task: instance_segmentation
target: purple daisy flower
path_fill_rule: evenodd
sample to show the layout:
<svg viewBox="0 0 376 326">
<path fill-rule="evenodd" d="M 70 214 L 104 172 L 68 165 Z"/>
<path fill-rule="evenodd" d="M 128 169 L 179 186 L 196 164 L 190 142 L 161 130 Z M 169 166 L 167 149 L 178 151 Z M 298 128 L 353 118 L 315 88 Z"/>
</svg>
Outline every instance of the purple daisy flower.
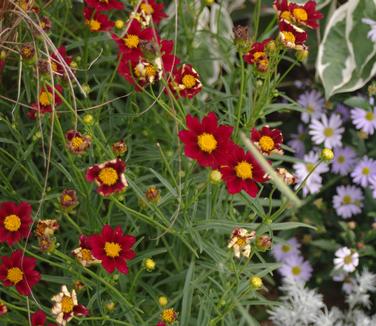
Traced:
<svg viewBox="0 0 376 326">
<path fill-rule="evenodd" d="M 297 133 L 293 134 L 291 134 L 291 140 L 289 140 L 287 144 L 295 151 L 295 156 L 299 158 L 303 158 L 305 151 L 304 138 L 306 133 L 306 129 L 303 124 L 299 124 L 298 126 Z"/>
<path fill-rule="evenodd" d="M 273 246 L 272 251 L 272 253 L 276 260 L 281 262 L 291 256 L 295 256 L 299 254 L 300 243 L 298 242 L 296 238 L 292 238 L 283 243 L 279 243 Z"/>
<path fill-rule="evenodd" d="M 324 99 L 321 94 L 321 93 L 315 90 L 310 90 L 312 91 L 307 91 L 300 95 L 298 99 L 298 103 L 306 110 L 301 114 L 301 120 L 306 123 L 308 123 L 309 122 L 311 118 L 318 118 L 321 116 L 323 109 L 324 103 Z"/>
<path fill-rule="evenodd" d="M 370 30 L 367 35 L 368 38 L 374 42 L 376 42 L 376 21 L 373 20 L 368 18 L 363 18 L 362 21 L 365 24 L 369 25 L 371 29 Z"/>
<path fill-rule="evenodd" d="M 376 176 L 376 161 L 367 157 L 368 156 L 364 156 L 358 163 L 354 170 L 351 174 L 352 179 L 353 177 L 353 182 L 362 186 L 363 187 L 367 187 L 370 183 L 374 176 Z"/>
<path fill-rule="evenodd" d="M 356 154 L 354 150 L 350 147 L 344 147 L 342 148 L 335 148 L 334 151 L 334 159 L 332 163 L 332 167 L 331 169 L 333 173 L 335 173 L 339 174 L 343 176 L 349 173 L 354 166 L 356 162 Z"/>
<path fill-rule="evenodd" d="M 374 106 L 373 111 L 367 111 L 363 109 L 359 108 L 355 108 L 351 111 L 351 115 L 352 121 L 356 128 L 360 130 L 368 135 L 372 135 L 374 132 L 376 128 L 376 106 L 375 108 Z"/>
<path fill-rule="evenodd" d="M 312 137 L 313 142 L 318 145 L 324 144 L 324 146 L 331 149 L 332 148 L 342 146 L 342 135 L 344 131 L 342 124 L 343 123 L 339 115 L 335 114 L 330 115 L 329 118 L 324 114 L 322 114 L 319 119 L 312 119 L 311 123 L 309 126 L 309 133 Z"/>
<path fill-rule="evenodd" d="M 337 215 L 338 215 L 345 219 L 349 218 L 354 215 L 361 213 L 361 209 L 363 206 L 363 195 L 361 189 L 357 187 L 353 186 L 338 186 L 336 189 L 337 194 L 333 198 L 333 205 L 336 210 Z"/>
<path fill-rule="evenodd" d="M 375 198 L 376 200 L 376 176 L 374 176 L 370 178 L 370 187 L 372 191 L 372 195 L 374 199 Z"/>
<path fill-rule="evenodd" d="M 278 270 L 281 275 L 286 278 L 293 280 L 297 282 L 305 282 L 309 280 L 312 274 L 312 267 L 308 261 L 304 261 L 301 256 L 296 255 L 289 257 L 285 260 L 283 265 Z"/>
<path fill-rule="evenodd" d="M 350 109 L 348 107 L 341 103 L 338 103 L 334 112 L 339 115 L 344 123 L 348 122 L 350 119 Z"/>
</svg>

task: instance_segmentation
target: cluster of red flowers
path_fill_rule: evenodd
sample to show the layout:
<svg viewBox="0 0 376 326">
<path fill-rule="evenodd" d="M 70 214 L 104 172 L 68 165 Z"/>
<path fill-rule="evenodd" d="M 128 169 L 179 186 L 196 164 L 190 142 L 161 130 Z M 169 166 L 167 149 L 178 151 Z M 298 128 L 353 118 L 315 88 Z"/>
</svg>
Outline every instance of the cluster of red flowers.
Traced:
<svg viewBox="0 0 376 326">
<path fill-rule="evenodd" d="M 87 24 L 92 32 L 96 32 L 111 31 L 114 27 L 120 29 L 120 33 L 111 32 L 111 36 L 118 46 L 120 63 L 118 69 L 119 74 L 135 87 L 135 91 L 140 91 L 146 86 L 155 84 L 159 80 L 163 79 L 167 81 L 168 88 L 165 92 L 169 91 L 176 96 L 191 98 L 201 91 L 202 87 L 199 75 L 190 64 L 180 64 L 180 59 L 173 54 L 174 44 L 173 40 L 167 40 L 161 39 L 155 27 L 167 16 L 163 9 L 163 4 L 158 3 L 154 0 L 144 0 L 134 8 L 125 24 L 121 21 L 112 22 L 108 16 L 102 12 L 111 10 L 123 11 L 124 7 L 122 3 L 115 0 L 102 1 L 100 0 L 85 0 L 87 7 L 84 8 L 84 16 Z"/>
<path fill-rule="evenodd" d="M 183 130 L 179 132 L 179 138 L 185 145 L 185 155 L 195 160 L 203 167 L 208 167 L 221 172 L 224 181 L 230 194 L 235 194 L 244 190 L 251 196 L 255 198 L 259 190 L 257 184 L 266 182 L 268 179 L 264 171 L 250 152 L 246 152 L 232 141 L 231 137 L 233 128 L 227 125 L 218 125 L 218 120 L 216 114 L 211 112 L 200 121 L 197 117 L 187 115 L 186 120 L 188 130 Z M 253 129 L 251 135 L 251 139 L 257 146 L 263 154 L 267 155 L 280 150 L 280 146 L 283 140 L 281 132 L 277 129 L 271 129 L 265 125 L 260 131 Z"/>
</svg>

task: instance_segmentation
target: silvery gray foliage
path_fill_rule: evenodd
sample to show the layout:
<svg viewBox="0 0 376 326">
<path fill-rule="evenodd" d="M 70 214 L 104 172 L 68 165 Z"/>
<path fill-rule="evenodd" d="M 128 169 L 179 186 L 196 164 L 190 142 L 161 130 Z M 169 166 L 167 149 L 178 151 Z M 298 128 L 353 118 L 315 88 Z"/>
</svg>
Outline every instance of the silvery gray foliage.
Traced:
<svg viewBox="0 0 376 326">
<path fill-rule="evenodd" d="M 376 315 L 370 316 L 362 308 L 368 309 L 371 305 L 370 298 L 370 292 L 376 292 L 376 275 L 365 269 L 361 274 L 357 273 L 353 280 L 353 287 L 350 293 L 345 297 L 349 307 L 347 311 L 342 311 L 335 307 L 328 309 L 323 301 L 322 295 L 318 293 L 316 289 L 311 290 L 307 288 L 301 283 L 295 283 L 290 280 L 286 280 L 280 289 L 284 294 L 281 298 L 281 304 L 269 310 L 270 319 L 276 326 L 369 326 L 376 325 Z"/>
</svg>

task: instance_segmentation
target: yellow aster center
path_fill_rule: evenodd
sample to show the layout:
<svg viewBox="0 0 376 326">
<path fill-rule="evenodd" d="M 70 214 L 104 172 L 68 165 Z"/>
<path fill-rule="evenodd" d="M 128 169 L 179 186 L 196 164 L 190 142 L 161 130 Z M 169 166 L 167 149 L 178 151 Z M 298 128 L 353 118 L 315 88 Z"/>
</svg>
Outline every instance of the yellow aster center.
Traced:
<svg viewBox="0 0 376 326">
<path fill-rule="evenodd" d="M 119 243 L 111 242 L 107 242 L 105 243 L 105 247 L 104 249 L 107 256 L 113 258 L 118 257 L 122 249 Z"/>
<path fill-rule="evenodd" d="M 213 135 L 208 133 L 205 133 L 204 131 L 204 133 L 200 135 L 197 137 L 198 145 L 201 150 L 205 152 L 210 153 L 216 149 L 217 147 L 217 141 Z"/>
<path fill-rule="evenodd" d="M 7 279 L 14 284 L 16 284 L 23 280 L 23 272 L 20 268 L 16 267 L 11 267 L 13 268 L 8 269 L 7 274 Z"/>
<path fill-rule="evenodd" d="M 92 258 L 91 251 L 88 249 L 84 248 L 82 249 L 81 250 L 81 255 L 83 260 L 88 261 L 92 260 Z"/>
<path fill-rule="evenodd" d="M 253 175 L 252 172 L 253 167 L 252 166 L 251 164 L 245 161 L 241 161 L 243 162 L 239 162 L 235 167 L 236 176 L 244 180 L 247 179 L 251 179 Z"/>
<path fill-rule="evenodd" d="M 307 21 L 308 19 L 308 15 L 305 9 L 301 8 L 296 8 L 293 10 L 293 14 L 296 19 L 300 21 Z"/>
<path fill-rule="evenodd" d="M 183 85 L 187 88 L 189 89 L 193 88 L 196 84 L 196 80 L 194 76 L 189 74 L 187 74 L 183 76 L 182 81 Z"/>
<path fill-rule="evenodd" d="M 365 175 L 369 175 L 370 171 L 370 170 L 368 167 L 364 167 L 362 170 L 362 174 Z"/>
<path fill-rule="evenodd" d="M 333 136 L 334 132 L 333 128 L 325 128 L 324 130 L 324 134 L 326 137 L 330 137 Z"/>
<path fill-rule="evenodd" d="M 142 3 L 140 6 L 141 10 L 147 15 L 152 15 L 154 12 L 154 10 L 152 6 L 146 3 Z"/>
<path fill-rule="evenodd" d="M 289 11 L 285 11 L 281 13 L 281 18 L 285 20 L 290 21 L 291 19 L 291 13 Z"/>
<path fill-rule="evenodd" d="M 373 112 L 367 112 L 365 116 L 366 120 L 371 121 L 373 121 L 375 117 L 374 116 Z"/>
<path fill-rule="evenodd" d="M 71 145 L 73 149 L 79 149 L 84 142 L 83 138 L 78 136 L 76 136 L 71 139 Z"/>
<path fill-rule="evenodd" d="M 150 77 L 154 77 L 156 74 L 156 69 L 151 65 L 150 65 L 145 68 L 145 72 L 146 76 Z"/>
<path fill-rule="evenodd" d="M 168 323 L 173 323 L 175 321 L 176 315 L 176 314 L 173 308 L 169 308 L 171 309 L 167 309 L 163 310 L 162 315 L 162 320 Z"/>
<path fill-rule="evenodd" d="M 344 263 L 347 265 L 352 264 L 353 260 L 352 259 L 352 254 L 345 256 L 344 259 Z"/>
<path fill-rule="evenodd" d="M 289 245 L 285 244 L 281 247 L 282 252 L 287 253 L 290 251 L 291 247 Z"/>
<path fill-rule="evenodd" d="M 44 106 L 50 105 L 51 103 L 50 99 L 52 98 L 52 94 L 51 93 L 46 91 L 42 91 L 40 94 L 39 99 L 40 104 Z"/>
<path fill-rule="evenodd" d="M 346 205 L 351 203 L 352 201 L 351 196 L 347 195 L 345 195 L 342 200 L 343 204 L 344 204 Z"/>
<path fill-rule="evenodd" d="M 307 163 L 306 166 L 306 168 L 308 172 L 312 172 L 314 170 L 315 166 L 313 163 Z"/>
<path fill-rule="evenodd" d="M 128 48 L 137 48 L 139 44 L 140 40 L 138 36 L 133 34 L 129 34 L 123 39 L 125 44 Z"/>
<path fill-rule="evenodd" d="M 345 161 L 345 157 L 342 155 L 340 155 L 337 160 L 337 162 L 343 164 Z"/>
<path fill-rule="evenodd" d="M 313 106 L 309 105 L 306 107 L 307 113 L 311 114 L 314 113 L 314 109 Z"/>
<path fill-rule="evenodd" d="M 67 296 L 63 296 L 62 300 L 61 301 L 61 311 L 65 313 L 69 313 L 73 311 L 74 305 L 73 299 L 71 297 Z"/>
<path fill-rule="evenodd" d="M 99 178 L 105 185 L 110 186 L 114 185 L 117 181 L 119 177 L 115 169 L 111 167 L 106 167 L 108 168 L 103 168 L 99 173 Z"/>
<path fill-rule="evenodd" d="M 297 276 L 301 274 L 301 268 L 299 266 L 296 266 L 292 267 L 291 271 L 293 275 Z"/>
<path fill-rule="evenodd" d="M 240 247 L 244 247 L 246 245 L 246 241 L 245 238 L 240 238 L 242 237 L 238 238 L 237 242 L 235 243 Z"/>
<path fill-rule="evenodd" d="M 3 223 L 6 230 L 10 231 L 11 232 L 15 232 L 19 230 L 21 226 L 21 219 L 16 215 L 12 214 L 7 216 L 6 216 Z"/>
<path fill-rule="evenodd" d="M 92 31 L 96 31 L 100 30 L 101 26 L 101 23 L 98 21 L 94 19 L 91 19 L 88 24 L 89 24 L 90 30 Z"/>
<path fill-rule="evenodd" d="M 283 34 L 283 38 L 286 42 L 290 43 L 295 44 L 295 37 L 293 33 L 291 32 L 285 31 L 280 32 Z"/>
<path fill-rule="evenodd" d="M 273 139 L 269 136 L 262 136 L 259 140 L 259 144 L 262 150 L 266 152 L 272 151 L 274 148 L 275 144 Z"/>
</svg>

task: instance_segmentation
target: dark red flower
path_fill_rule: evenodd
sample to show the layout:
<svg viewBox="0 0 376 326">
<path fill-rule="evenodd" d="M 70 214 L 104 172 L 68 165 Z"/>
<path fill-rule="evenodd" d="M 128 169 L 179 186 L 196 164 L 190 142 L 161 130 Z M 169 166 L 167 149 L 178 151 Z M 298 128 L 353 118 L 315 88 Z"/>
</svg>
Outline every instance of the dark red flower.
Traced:
<svg viewBox="0 0 376 326">
<path fill-rule="evenodd" d="M 265 173 L 254 157 L 250 152 L 246 152 L 240 147 L 234 144 L 232 149 L 226 156 L 227 162 L 221 166 L 220 170 L 223 176 L 223 179 L 226 184 L 228 192 L 231 194 L 239 193 L 241 190 L 245 190 L 251 197 L 256 197 L 258 190 L 257 182 L 265 182 L 266 180 Z"/>
<path fill-rule="evenodd" d="M 267 71 L 269 63 L 269 58 L 266 51 L 266 47 L 270 41 L 273 41 L 269 38 L 261 42 L 257 42 L 253 43 L 250 50 L 247 54 L 243 56 L 243 60 L 247 63 L 256 65 L 257 69 L 262 72 L 263 72 Z"/>
<path fill-rule="evenodd" d="M 66 141 L 66 145 L 70 152 L 71 152 L 78 155 L 84 154 L 91 144 L 91 137 L 89 136 L 83 135 L 79 132 L 74 130 L 68 130 L 65 135 Z"/>
<path fill-rule="evenodd" d="M 52 71 L 62 76 L 65 75 L 65 71 L 62 64 L 64 62 L 68 65 L 70 65 L 72 61 L 72 57 L 67 55 L 66 49 L 63 45 L 57 49 L 57 53 L 52 54 L 51 57 L 51 65 Z"/>
<path fill-rule="evenodd" d="M 101 263 L 101 262 L 93 257 L 91 247 L 89 241 L 89 237 L 84 235 L 81 235 L 79 241 L 79 247 L 73 250 L 72 253 L 80 263 L 84 266 L 89 266 L 93 264 L 97 264 Z"/>
<path fill-rule="evenodd" d="M 301 50 L 305 49 L 307 47 L 303 44 L 307 39 L 307 33 L 302 29 L 283 20 L 279 22 L 279 27 L 280 31 L 279 36 L 282 42 L 286 47 L 294 49 Z"/>
<path fill-rule="evenodd" d="M 151 28 L 147 28 L 143 29 L 141 25 L 137 20 L 133 19 L 130 23 L 126 34 L 121 37 L 117 36 L 116 34 L 112 34 L 112 37 L 118 45 L 123 58 L 127 61 L 138 61 L 144 57 L 142 47 L 146 43 L 152 42 L 153 38 L 158 37 L 155 31 Z"/>
<path fill-rule="evenodd" d="M 0 257 L 2 261 L 0 268 L 0 279 L 5 287 L 14 286 L 20 295 L 29 296 L 31 293 L 31 289 L 35 284 L 39 282 L 40 278 L 40 273 L 35 270 L 36 263 L 36 259 L 31 257 L 26 256 L 22 250 L 18 249 L 9 256 L 4 256 Z"/>
<path fill-rule="evenodd" d="M 186 121 L 188 130 L 183 130 L 179 132 L 179 138 L 185 145 L 185 155 L 193 159 L 197 160 L 200 165 L 206 167 L 210 166 L 214 169 L 221 165 L 223 161 L 223 159 L 232 143 L 231 136 L 233 129 L 231 126 L 223 125 L 218 125 L 217 116 L 212 111 L 202 119 L 201 123 L 198 118 L 187 114 Z"/>
<path fill-rule="evenodd" d="M 91 32 L 98 32 L 107 31 L 111 29 L 114 25 L 114 22 L 110 21 L 107 16 L 98 12 L 95 12 L 93 9 L 86 7 L 84 9 L 85 24 L 89 26 Z"/>
<path fill-rule="evenodd" d="M 115 0 L 84 0 L 87 5 L 91 7 L 97 11 L 105 11 L 113 9 L 119 10 L 123 10 L 124 9 L 124 5 L 122 2 Z"/>
<path fill-rule="evenodd" d="M 28 115 L 31 119 L 35 119 L 38 114 L 41 115 L 52 112 L 53 103 L 56 107 L 62 104 L 62 99 L 58 93 L 62 94 L 63 90 L 62 86 L 59 85 L 55 85 L 55 92 L 53 92 L 53 88 L 49 86 L 42 88 L 39 95 L 37 102 L 32 104 Z"/>
<path fill-rule="evenodd" d="M 187 64 L 183 64 L 180 68 L 174 70 L 173 75 L 173 79 L 170 83 L 170 89 L 175 93 L 182 97 L 191 98 L 197 94 L 201 91 L 202 87 L 199 74 L 195 71 L 191 65 Z"/>
<path fill-rule="evenodd" d="M 18 205 L 13 202 L 4 202 L 0 204 L 0 243 L 7 242 L 10 246 L 20 241 L 20 239 L 26 238 L 29 234 L 30 230 L 30 226 L 32 222 L 32 207 L 26 202 L 22 202 Z"/>
<path fill-rule="evenodd" d="M 128 235 L 124 235 L 120 226 L 113 228 L 107 224 L 103 228 L 101 233 L 90 236 L 88 242 L 92 249 L 92 253 L 94 257 L 101 261 L 103 268 L 109 273 L 113 273 L 115 269 L 124 274 L 128 274 L 127 260 L 131 260 L 135 257 L 135 253 L 132 248 L 136 241 L 135 237 Z"/>
<path fill-rule="evenodd" d="M 69 212 L 76 207 L 79 203 L 79 200 L 78 202 L 76 191 L 71 189 L 64 189 L 60 196 L 60 204 L 63 209 Z"/>
<path fill-rule="evenodd" d="M 153 24 L 155 25 L 165 18 L 168 17 L 164 11 L 164 7 L 163 3 L 158 3 L 154 0 L 143 0 L 139 6 L 137 11 L 133 12 L 131 16 L 138 20 L 139 20 L 141 24 L 145 27 L 145 26 L 149 26 Z"/>
<path fill-rule="evenodd" d="M 108 196 L 116 192 L 119 192 L 125 189 L 128 185 L 124 174 L 126 166 L 124 162 L 119 158 L 99 164 L 97 164 L 87 169 L 86 174 L 86 179 L 90 182 L 94 182 L 98 185 L 97 190 L 98 193 L 103 196 Z"/>
<path fill-rule="evenodd" d="M 31 315 L 31 326 L 45 326 L 47 319 L 46 315 L 42 310 L 38 310 L 32 314 Z M 55 326 L 57 325 L 53 323 L 49 323 L 46 325 L 51 326 Z"/>
<path fill-rule="evenodd" d="M 282 154 L 281 147 L 282 142 L 283 144 L 283 135 L 279 129 L 272 129 L 268 126 L 264 126 L 260 131 L 255 128 L 253 128 L 251 132 L 251 139 L 264 154 L 268 155 L 272 153 L 278 153 Z"/>
</svg>

